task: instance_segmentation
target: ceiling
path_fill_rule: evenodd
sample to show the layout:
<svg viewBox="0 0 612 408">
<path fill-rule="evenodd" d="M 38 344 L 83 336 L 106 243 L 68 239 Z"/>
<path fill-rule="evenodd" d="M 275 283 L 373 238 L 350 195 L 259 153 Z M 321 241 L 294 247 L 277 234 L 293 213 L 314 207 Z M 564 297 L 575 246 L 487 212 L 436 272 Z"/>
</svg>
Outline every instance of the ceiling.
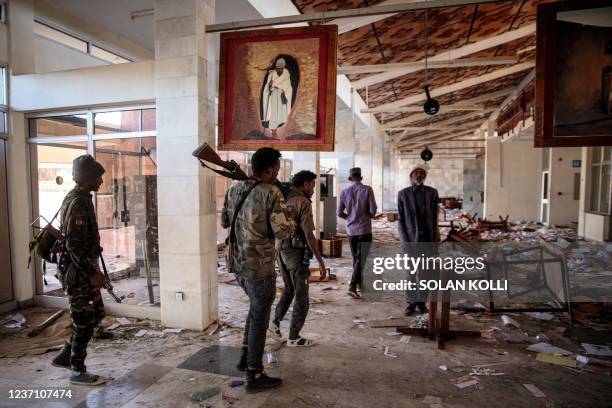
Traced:
<svg viewBox="0 0 612 408">
<path fill-rule="evenodd" d="M 102 1 L 96 0 L 52 0 L 52 5 L 81 20 L 92 22 L 124 37 L 151 51 L 154 51 L 154 15 L 141 16 L 132 20 L 131 13 L 135 11 L 150 10 L 154 8 L 154 0 L 106 0 Z M 247 0 L 217 0 L 215 10 L 215 18 L 217 23 L 248 19 L 262 18 L 260 14 L 255 10 Z"/>
<path fill-rule="evenodd" d="M 551 0 L 514 0 L 495 3 L 436 9 L 428 11 L 428 53 L 429 57 L 517 29 L 535 23 L 537 4 Z M 362 65 L 411 62 L 423 60 L 425 53 L 425 10 L 397 14 L 339 35 L 338 57 L 339 67 Z M 533 34 L 465 56 L 465 58 L 510 56 L 518 58 L 515 64 L 507 65 L 428 69 L 428 81 L 431 91 L 512 66 L 535 60 L 535 34 Z M 363 99 L 367 101 L 371 109 L 407 98 L 423 95 L 424 71 L 420 70 L 367 86 L 358 90 Z M 485 110 L 479 116 L 478 112 L 452 111 L 427 117 L 420 113 L 376 113 L 377 118 L 384 123 L 408 123 L 412 126 L 426 126 L 452 120 L 452 127 L 468 123 L 476 130 L 491 113 L 491 109 L 498 107 L 508 95 L 503 95 L 480 103 Z M 472 86 L 435 97 L 444 106 L 450 104 L 460 104 L 466 100 L 511 87 L 516 87 L 531 70 L 527 65 L 525 69 L 487 82 L 478 81 Z M 291 0 L 302 13 L 309 13 L 372 6 L 384 2 L 376 0 Z M 430 130 L 425 132 L 397 130 L 387 132 L 393 140 L 402 139 L 401 145 L 417 139 L 422 145 L 436 137 L 448 137 L 453 131 Z M 352 82 L 374 75 L 374 73 L 347 75 Z M 465 127 L 461 127 L 461 134 L 465 136 Z"/>
</svg>

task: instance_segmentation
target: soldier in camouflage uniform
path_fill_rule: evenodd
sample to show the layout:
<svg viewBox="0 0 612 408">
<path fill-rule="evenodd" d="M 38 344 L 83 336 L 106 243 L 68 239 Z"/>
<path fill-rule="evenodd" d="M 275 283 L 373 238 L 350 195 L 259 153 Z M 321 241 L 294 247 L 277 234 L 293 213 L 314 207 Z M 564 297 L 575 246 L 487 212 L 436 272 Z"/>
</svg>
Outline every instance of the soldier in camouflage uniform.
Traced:
<svg viewBox="0 0 612 408">
<path fill-rule="evenodd" d="M 245 326 L 241 360 L 236 367 L 242 371 L 247 370 L 247 389 L 261 389 L 277 387 L 282 384 L 282 379 L 269 377 L 264 373 L 262 361 L 271 308 L 276 292 L 276 276 L 274 267 L 275 255 L 275 239 L 284 240 L 294 231 L 294 225 L 285 212 L 286 208 L 281 191 L 274 185 L 280 166 L 280 152 L 274 149 L 265 147 L 258 150 L 253 154 L 251 163 L 254 176 L 248 180 L 237 183 L 227 191 L 222 212 L 222 227 L 230 228 L 237 207 L 242 198 L 247 196 L 242 206 L 236 214 L 235 220 L 235 241 L 229 243 L 233 255 L 232 270 L 235 274 L 239 283 L 249 298 L 250 304 Z"/>
<path fill-rule="evenodd" d="M 288 347 L 307 347 L 316 344 L 313 340 L 301 337 L 299 333 L 303 326 L 309 309 L 309 263 L 313 253 L 319 264 L 320 279 L 326 279 L 326 269 L 314 233 L 315 228 L 311 203 L 310 199 L 314 193 L 317 175 L 311 171 L 303 170 L 294 175 L 292 182 L 292 187 L 287 194 L 287 208 L 296 210 L 296 232 L 289 238 L 283 241 L 278 259 L 279 268 L 284 282 L 284 290 L 275 310 L 275 317 L 270 329 L 276 336 L 281 337 L 280 322 L 288 311 L 291 302 L 295 299 L 290 327 L 289 337 L 287 343 Z"/>
<path fill-rule="evenodd" d="M 60 263 L 60 279 L 69 297 L 69 301 L 73 334 L 61 352 L 51 361 L 54 366 L 72 369 L 70 383 L 82 385 L 98 385 L 106 382 L 102 377 L 88 373 L 85 365 L 86 349 L 96 327 L 105 316 L 100 290 L 105 280 L 105 275 L 100 271 L 98 261 L 101 249 L 97 220 L 90 192 L 98 190 L 102 184 L 103 166 L 90 155 L 81 155 L 73 161 L 73 178 L 76 183 L 75 188 L 69 192 L 63 201 L 61 211 L 61 229 L 65 239 L 65 252 Z"/>
</svg>

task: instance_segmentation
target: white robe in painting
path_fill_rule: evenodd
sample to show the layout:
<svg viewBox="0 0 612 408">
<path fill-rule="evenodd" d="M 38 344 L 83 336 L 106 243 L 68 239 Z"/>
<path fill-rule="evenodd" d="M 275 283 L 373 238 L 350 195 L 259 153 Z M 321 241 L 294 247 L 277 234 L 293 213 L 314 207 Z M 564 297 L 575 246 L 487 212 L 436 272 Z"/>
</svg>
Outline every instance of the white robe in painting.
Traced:
<svg viewBox="0 0 612 408">
<path fill-rule="evenodd" d="M 264 88 L 263 97 L 263 121 L 268 121 L 268 129 L 276 129 L 287 122 L 288 116 L 291 110 L 292 96 L 293 88 L 292 90 L 290 72 L 284 68 L 282 73 L 279 77 L 275 69 L 270 71 Z M 281 96 L 284 91 L 287 103 L 283 103 Z"/>
</svg>

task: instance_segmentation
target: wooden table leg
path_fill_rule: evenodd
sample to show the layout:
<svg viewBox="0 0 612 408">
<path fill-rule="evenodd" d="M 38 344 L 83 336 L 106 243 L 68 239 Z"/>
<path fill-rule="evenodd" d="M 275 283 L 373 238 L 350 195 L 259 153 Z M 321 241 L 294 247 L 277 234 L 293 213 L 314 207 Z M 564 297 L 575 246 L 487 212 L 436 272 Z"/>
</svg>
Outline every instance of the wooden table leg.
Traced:
<svg viewBox="0 0 612 408">
<path fill-rule="evenodd" d="M 437 319 L 437 301 L 433 301 L 429 302 L 429 319 L 428 332 L 428 336 L 430 340 L 434 340 L 436 337 L 436 333 L 438 332 L 437 328 L 438 324 Z"/>
</svg>

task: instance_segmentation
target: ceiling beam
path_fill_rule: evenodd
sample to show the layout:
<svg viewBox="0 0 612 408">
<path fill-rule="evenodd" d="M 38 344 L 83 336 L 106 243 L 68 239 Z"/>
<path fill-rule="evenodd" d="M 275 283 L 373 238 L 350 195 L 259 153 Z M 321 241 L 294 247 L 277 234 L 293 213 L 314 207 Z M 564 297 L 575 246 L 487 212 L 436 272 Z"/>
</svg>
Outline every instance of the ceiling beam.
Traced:
<svg viewBox="0 0 612 408">
<path fill-rule="evenodd" d="M 507 96 L 507 97 L 491 115 L 488 120 L 493 120 L 497 118 L 502 109 L 506 106 L 524 89 L 535 79 L 535 69 L 532 69 L 521 81 L 514 91 Z"/>
<path fill-rule="evenodd" d="M 474 133 L 474 129 L 469 131 L 456 133 L 440 133 L 435 137 L 431 137 L 427 139 L 416 140 L 406 144 L 397 147 L 399 149 L 413 148 L 427 145 L 428 147 L 430 143 L 441 142 L 461 136 L 465 136 Z"/>
<path fill-rule="evenodd" d="M 443 155 L 437 156 L 435 156 L 435 159 L 474 159 L 478 157 L 478 154 L 467 154 L 461 153 L 457 155 L 456 155 L 448 153 Z M 401 159 L 414 160 L 421 160 L 420 155 L 404 154 L 400 154 L 399 158 Z"/>
<path fill-rule="evenodd" d="M 424 110 L 422 106 L 418 105 L 416 106 L 411 106 L 388 110 L 383 110 L 378 108 L 366 109 L 362 109 L 360 113 L 391 113 L 414 112 L 423 112 Z M 481 106 L 457 104 L 458 105 L 451 105 L 441 106 L 440 110 L 437 114 L 453 111 L 481 111 L 485 109 Z"/>
<path fill-rule="evenodd" d="M 339 19 L 407 12 L 419 10 L 452 7 L 462 6 L 474 4 L 479 4 L 500 2 L 509 0 L 425 0 L 412 3 L 390 4 L 381 6 L 377 6 L 322 12 L 258 19 L 206 25 L 206 33 L 230 31 L 251 28 L 285 25 L 290 24 L 306 22 L 318 22 Z"/>
<path fill-rule="evenodd" d="M 483 112 L 471 112 L 471 113 L 455 117 L 441 121 L 437 122 L 436 125 L 443 126 L 450 125 L 462 121 L 469 119 L 476 118 L 468 122 L 470 126 L 474 122 L 481 123 Z M 398 138 L 393 137 L 393 142 L 397 143 L 407 139 L 404 137 L 408 131 L 404 131 L 402 135 Z M 448 133 L 445 130 L 440 132 L 434 132 L 431 136 Z M 485 112 L 489 112 L 494 110 L 494 108 L 490 108 L 485 110 Z"/>
<path fill-rule="evenodd" d="M 445 126 L 432 125 L 428 126 L 412 126 L 393 128 L 387 128 L 385 127 L 381 130 L 386 131 L 400 131 L 402 130 L 418 132 L 433 130 L 467 130 L 466 126 Z"/>
<path fill-rule="evenodd" d="M 509 87 L 507 88 L 482 95 L 469 99 L 461 101 L 461 105 L 470 105 L 479 103 L 487 101 L 492 99 L 496 99 L 509 94 L 516 90 L 516 87 Z M 416 122 L 432 118 L 433 117 L 424 113 L 416 115 L 412 115 L 406 118 L 398 119 L 384 124 L 386 125 L 394 127 Z M 442 105 L 437 115 L 447 112 L 445 106 L 446 105 Z M 418 106 L 422 109 L 421 105 Z"/>
<path fill-rule="evenodd" d="M 447 137 L 458 136 L 465 136 L 469 134 L 473 133 L 473 130 L 469 130 L 460 132 L 450 134 L 447 132 L 440 132 L 434 135 L 427 135 L 412 139 L 413 140 L 405 140 L 405 143 L 396 145 L 397 150 L 403 150 L 427 145 L 431 142 L 438 140 L 442 137 L 449 136 Z"/>
<path fill-rule="evenodd" d="M 500 56 L 496 57 L 466 58 L 442 61 L 428 61 L 427 65 L 428 69 L 445 68 L 472 67 L 477 66 L 503 65 L 514 64 L 518 62 L 518 57 L 512 56 Z M 404 68 L 414 68 L 425 69 L 425 60 L 411 62 L 365 65 L 343 66 L 337 68 L 337 73 L 347 75 L 354 74 L 375 73 L 395 71 Z"/>
<path fill-rule="evenodd" d="M 368 16 L 357 17 L 349 19 L 341 19 L 329 21 L 327 24 L 334 24 L 338 25 L 338 29 L 339 35 L 359 28 L 393 16 L 396 13 L 391 13 L 389 14 L 384 14 Z M 423 0 L 385 0 L 376 4 L 379 6 L 404 3 L 415 3 Z"/>
<path fill-rule="evenodd" d="M 483 75 L 471 77 L 459 82 L 449 85 L 437 88 L 430 91 L 432 98 L 438 97 L 450 93 L 456 92 L 476 85 L 495 80 L 520 72 L 533 68 L 536 62 L 530 61 L 521 63 L 508 67 L 493 71 Z M 385 109 L 393 109 L 427 100 L 425 93 L 418 93 L 402 99 L 401 100 L 388 103 L 378 106 L 378 108 Z"/>
<path fill-rule="evenodd" d="M 531 35 L 535 35 L 536 28 L 534 24 L 530 24 L 517 29 L 467 45 L 451 50 L 443 51 L 435 55 L 428 58 L 428 62 L 445 61 L 454 60 L 494 47 Z M 352 82 L 351 86 L 354 88 L 361 88 L 390 80 L 397 77 L 420 71 L 423 68 L 415 67 L 403 68 L 388 72 L 372 75 L 362 79 Z"/>
</svg>

